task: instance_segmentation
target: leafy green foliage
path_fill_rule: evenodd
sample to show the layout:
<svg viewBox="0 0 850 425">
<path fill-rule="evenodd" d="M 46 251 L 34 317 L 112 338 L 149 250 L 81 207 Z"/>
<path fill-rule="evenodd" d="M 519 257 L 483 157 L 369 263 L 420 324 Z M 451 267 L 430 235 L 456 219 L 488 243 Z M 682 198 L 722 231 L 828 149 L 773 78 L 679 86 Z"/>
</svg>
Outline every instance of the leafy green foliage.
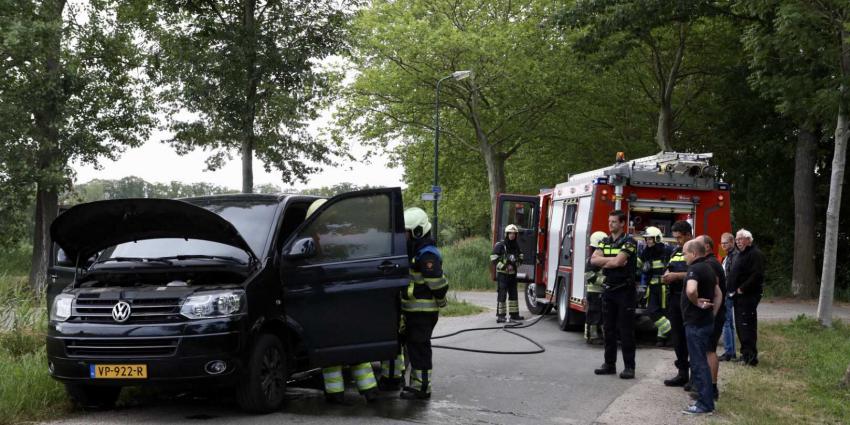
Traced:
<svg viewBox="0 0 850 425">
<path fill-rule="evenodd" d="M 492 250 L 492 244 L 486 239 L 478 237 L 461 240 L 441 248 L 441 253 L 444 260 L 443 268 L 449 282 L 451 290 L 455 291 L 472 290 L 492 290 L 496 284 L 490 279 L 489 270 L 490 266 L 489 255 Z"/>
<path fill-rule="evenodd" d="M 336 76 L 322 70 L 318 63 L 341 47 L 346 12 L 338 3 L 330 0 L 260 1 L 217 0 L 204 2 L 188 1 L 157 1 L 148 9 L 143 3 L 127 6 L 139 16 L 153 43 L 154 66 L 151 75 L 163 86 L 159 98 L 170 118 L 167 127 L 175 133 L 169 141 L 181 154 L 198 148 L 214 152 L 207 160 L 207 169 L 216 170 L 236 151 L 249 158 L 255 153 L 269 171 L 274 168 L 280 171 L 284 183 L 304 179 L 319 168 L 314 164 L 327 164 L 333 148 L 316 140 L 307 132 L 307 121 L 317 118 L 317 110 L 328 97 L 328 87 Z M 250 173 L 242 178 L 252 179 Z"/>
</svg>

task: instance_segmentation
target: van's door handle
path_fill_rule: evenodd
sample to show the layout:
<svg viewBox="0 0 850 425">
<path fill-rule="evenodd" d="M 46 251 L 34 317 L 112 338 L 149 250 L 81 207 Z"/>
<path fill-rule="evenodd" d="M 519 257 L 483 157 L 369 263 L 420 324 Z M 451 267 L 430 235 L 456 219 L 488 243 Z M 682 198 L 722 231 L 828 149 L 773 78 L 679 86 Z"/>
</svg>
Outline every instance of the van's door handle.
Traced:
<svg viewBox="0 0 850 425">
<path fill-rule="evenodd" d="M 378 266 L 378 269 L 382 271 L 386 272 L 397 269 L 399 268 L 399 264 L 396 263 L 386 262 Z"/>
</svg>

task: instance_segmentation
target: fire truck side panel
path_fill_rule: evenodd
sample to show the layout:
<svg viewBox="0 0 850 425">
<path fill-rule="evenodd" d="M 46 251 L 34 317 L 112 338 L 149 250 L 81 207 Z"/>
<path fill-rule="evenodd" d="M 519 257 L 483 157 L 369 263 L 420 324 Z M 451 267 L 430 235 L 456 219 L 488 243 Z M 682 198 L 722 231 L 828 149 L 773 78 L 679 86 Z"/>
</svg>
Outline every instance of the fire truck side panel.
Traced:
<svg viewBox="0 0 850 425">
<path fill-rule="evenodd" d="M 558 266 L 561 255 L 560 250 L 560 243 L 562 236 L 562 229 L 565 203 L 561 200 L 553 202 L 550 212 L 548 233 L 547 250 L 550 254 L 547 258 L 546 270 L 547 270 L 546 276 L 547 292 L 554 291 L 558 275 Z"/>
<path fill-rule="evenodd" d="M 578 199 L 574 237 L 572 261 L 573 265 L 572 287 L 570 300 L 573 308 L 584 311 L 585 289 L 585 270 L 588 252 L 587 248 L 588 244 L 590 219 L 590 212 L 592 201 L 592 197 L 586 196 Z"/>
</svg>

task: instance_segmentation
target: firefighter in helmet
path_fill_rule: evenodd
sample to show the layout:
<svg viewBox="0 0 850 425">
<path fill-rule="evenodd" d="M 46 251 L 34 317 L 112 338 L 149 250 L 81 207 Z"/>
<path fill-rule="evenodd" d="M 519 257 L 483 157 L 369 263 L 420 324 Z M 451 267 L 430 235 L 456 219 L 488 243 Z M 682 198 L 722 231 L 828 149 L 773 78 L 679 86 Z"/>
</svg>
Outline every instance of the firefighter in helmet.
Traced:
<svg viewBox="0 0 850 425">
<path fill-rule="evenodd" d="M 345 404 L 344 395 L 344 389 L 343 365 L 337 365 L 322 368 L 325 397 L 328 402 L 335 404 Z M 350 366 L 350 370 L 359 391 L 363 395 L 367 402 L 374 402 L 377 398 L 377 382 L 370 362 L 362 363 Z M 309 207 L 306 213 L 306 219 L 311 216 L 328 200 L 324 199 L 316 199 Z M 318 247 L 318 239 L 316 243 Z"/>
<path fill-rule="evenodd" d="M 653 322 L 656 329 L 657 345 L 664 346 L 672 325 L 666 316 L 667 296 L 667 287 L 662 284 L 661 278 L 667 266 L 671 252 L 667 245 L 662 242 L 663 233 L 656 227 L 650 226 L 645 228 L 642 236 L 646 245 L 640 255 L 638 264 L 641 265 L 641 280 L 647 283 L 646 297 L 646 313 Z"/>
<path fill-rule="evenodd" d="M 411 368 L 409 386 L 405 386 L 399 396 L 404 399 L 429 399 L 431 395 L 432 361 L 431 336 L 439 317 L 439 309 L 447 305 L 446 297 L 448 289 L 448 283 L 442 271 L 442 258 L 430 233 L 431 227 L 427 214 L 420 208 L 410 208 L 404 211 L 405 227 L 407 231 L 408 251 L 410 262 L 410 283 L 401 295 L 402 311 L 402 323 L 400 331 L 400 338 L 407 351 Z M 403 366 L 404 359 L 401 353 L 395 361 L 382 362 L 382 371 L 389 372 L 385 377 L 391 384 L 394 379 L 402 380 L 403 376 L 400 370 Z"/>
<path fill-rule="evenodd" d="M 587 308 L 585 330 L 585 338 L 588 344 L 600 345 L 603 341 L 602 318 L 602 297 L 604 277 L 601 272 L 601 268 L 590 263 L 591 254 L 597 249 L 600 248 L 602 240 L 608 235 L 600 230 L 591 234 L 588 248 L 587 263 L 585 269 L 585 275 L 587 298 Z"/>
<path fill-rule="evenodd" d="M 525 320 L 519 313 L 517 286 L 517 271 L 524 258 L 517 241 L 518 233 L 518 227 L 513 224 L 506 226 L 504 240 L 496 243 L 490 256 L 491 262 L 495 264 L 498 288 L 497 303 L 497 323 L 504 323 L 506 319 L 506 313 L 510 313 L 510 320 L 513 322 Z"/>
</svg>

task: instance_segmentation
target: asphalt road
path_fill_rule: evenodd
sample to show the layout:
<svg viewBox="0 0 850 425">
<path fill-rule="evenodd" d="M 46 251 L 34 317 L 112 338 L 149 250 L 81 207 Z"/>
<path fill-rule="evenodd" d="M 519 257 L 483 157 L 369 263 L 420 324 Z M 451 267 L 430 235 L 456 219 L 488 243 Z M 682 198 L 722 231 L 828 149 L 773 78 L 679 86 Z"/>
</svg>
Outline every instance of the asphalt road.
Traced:
<svg viewBox="0 0 850 425">
<path fill-rule="evenodd" d="M 486 355 L 439 349 L 434 350 L 435 366 L 432 399 L 428 402 L 399 400 L 393 393 L 385 393 L 378 403 L 367 405 L 354 390 L 346 394 L 350 406 L 332 406 L 325 403 L 321 390 L 290 388 L 290 398 L 281 412 L 259 416 L 242 414 L 231 399 L 216 397 L 145 397 L 134 405 L 106 412 L 80 413 L 56 423 L 70 424 L 183 423 L 235 424 L 320 423 L 336 424 L 412 422 L 416 423 L 559 424 L 592 424 L 613 401 L 639 380 L 624 381 L 614 376 L 596 377 L 592 371 L 602 363 L 602 348 L 585 344 L 579 332 L 560 332 L 554 315 L 549 315 L 534 326 L 518 331 L 542 344 L 546 349 L 546 353 L 531 355 Z M 481 349 L 527 351 L 535 348 L 531 343 L 499 329 L 465 334 L 439 340 L 439 344 Z M 470 327 L 496 326 L 494 313 L 490 311 L 476 316 L 440 319 L 435 336 Z M 665 360 L 654 354 L 655 349 L 638 349 L 638 379 Z M 462 298 L 487 305 L 494 304 L 495 294 L 463 294 Z M 527 319 L 532 316 L 527 312 L 523 312 Z"/>
<path fill-rule="evenodd" d="M 517 331 L 541 343 L 546 349 L 546 353 L 531 355 L 490 355 L 435 349 L 435 379 L 432 399 L 427 402 L 400 400 L 392 393 L 385 393 L 377 404 L 368 405 L 353 389 L 346 394 L 350 406 L 332 406 L 325 403 L 321 390 L 297 388 L 289 389 L 289 399 L 281 412 L 260 416 L 241 413 L 231 398 L 190 395 L 145 395 L 131 405 L 106 412 L 76 414 L 56 424 L 110 424 L 143 423 L 194 424 L 198 423 L 225 424 L 325 423 L 330 424 L 378 423 L 509 424 L 685 424 L 702 423 L 702 419 L 685 416 L 679 413 L 688 400 L 684 392 L 677 388 L 664 387 L 660 382 L 672 373 L 672 350 L 640 346 L 637 353 L 637 379 L 625 381 L 613 376 L 596 377 L 591 371 L 602 363 L 602 347 L 585 345 L 580 333 L 559 331 L 555 315 L 549 315 L 534 326 Z M 488 350 L 525 351 L 536 349 L 531 343 L 500 330 L 488 330 L 437 340 L 437 344 Z M 803 314 L 814 315 L 815 303 L 802 303 L 778 300 L 765 302 L 759 306 L 761 320 L 784 320 Z M 471 327 L 496 326 L 493 310 L 475 316 L 440 319 L 434 335 L 440 335 Z M 495 293 L 464 292 L 457 297 L 492 308 L 495 303 Z M 850 320 L 850 305 L 836 306 L 835 317 Z M 532 317 L 526 310 L 522 312 L 528 318 Z"/>
</svg>

